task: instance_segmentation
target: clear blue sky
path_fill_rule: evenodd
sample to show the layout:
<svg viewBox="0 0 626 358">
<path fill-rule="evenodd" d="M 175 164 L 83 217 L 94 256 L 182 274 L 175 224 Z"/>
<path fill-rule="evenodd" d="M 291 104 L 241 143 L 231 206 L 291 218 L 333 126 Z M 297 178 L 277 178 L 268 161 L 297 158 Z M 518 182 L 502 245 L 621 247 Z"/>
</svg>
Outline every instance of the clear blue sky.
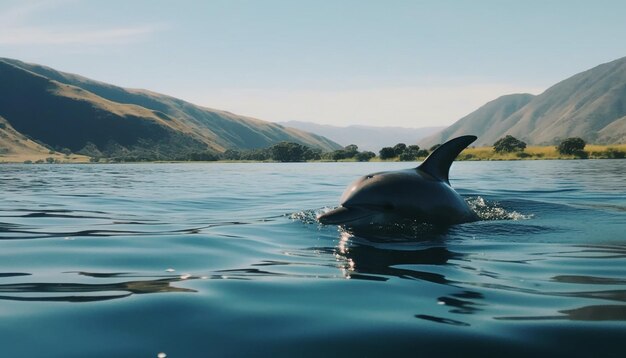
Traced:
<svg viewBox="0 0 626 358">
<path fill-rule="evenodd" d="M 198 104 L 272 121 L 301 120 L 340 125 L 359 124 L 418 127 L 450 124 L 490 100 L 504 94 L 519 92 L 540 93 L 551 85 L 576 73 L 626 55 L 626 1 L 561 1 L 434 1 L 296 0 L 152 1 L 110 0 L 104 1 L 58 0 L 30 1 L 0 0 L 0 56 L 36 63 L 126 87 L 144 88 L 178 97 Z"/>
</svg>

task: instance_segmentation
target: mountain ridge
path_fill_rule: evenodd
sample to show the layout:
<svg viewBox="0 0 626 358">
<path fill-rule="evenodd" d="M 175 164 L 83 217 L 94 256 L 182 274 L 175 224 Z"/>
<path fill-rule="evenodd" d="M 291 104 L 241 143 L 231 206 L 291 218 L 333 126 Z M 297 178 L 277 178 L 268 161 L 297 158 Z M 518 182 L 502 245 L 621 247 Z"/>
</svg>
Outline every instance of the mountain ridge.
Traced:
<svg viewBox="0 0 626 358">
<path fill-rule="evenodd" d="M 0 114 L 18 131 L 52 146 L 67 147 L 74 151 L 90 142 L 102 149 L 111 141 L 123 146 L 140 147 L 144 150 L 150 150 L 150 145 L 161 149 L 171 157 L 175 152 L 203 151 L 223 152 L 228 149 L 253 149 L 267 147 L 282 141 L 290 141 L 325 150 L 337 149 L 342 146 L 321 136 L 250 117 L 240 116 L 228 112 L 198 106 L 173 97 L 138 89 L 128 89 L 34 64 L 28 64 L 18 60 L 0 58 Z M 64 135 L 58 126 L 70 132 Z"/>
<path fill-rule="evenodd" d="M 522 94 L 516 94 L 500 97 L 482 106 L 475 111 L 462 118 L 441 132 L 423 140 L 422 144 L 431 145 L 443 142 L 458 134 L 474 134 L 480 136 L 475 145 L 491 145 L 498 139 L 508 134 L 533 145 L 552 145 L 567 137 L 580 137 L 589 143 L 604 144 L 626 143 L 626 57 L 599 65 L 558 82 L 539 95 L 526 98 L 530 100 L 505 117 L 487 111 L 488 106 L 505 106 L 507 98 L 521 98 Z M 491 123 L 486 127 L 485 122 Z"/>
</svg>

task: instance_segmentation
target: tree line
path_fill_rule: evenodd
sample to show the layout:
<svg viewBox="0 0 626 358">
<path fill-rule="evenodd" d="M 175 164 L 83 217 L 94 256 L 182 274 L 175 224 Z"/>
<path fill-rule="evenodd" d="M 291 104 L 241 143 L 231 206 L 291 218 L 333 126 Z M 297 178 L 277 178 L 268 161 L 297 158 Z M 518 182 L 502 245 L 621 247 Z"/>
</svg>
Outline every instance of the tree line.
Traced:
<svg viewBox="0 0 626 358">
<path fill-rule="evenodd" d="M 571 137 L 563 140 L 556 146 L 556 149 L 559 154 L 564 155 L 573 156 L 577 158 L 585 159 L 589 157 L 589 152 L 585 151 L 586 143 L 581 137 Z M 494 143 L 493 148 L 494 152 L 499 153 L 516 153 L 517 157 L 522 157 L 530 156 L 523 151 L 528 147 L 526 143 L 510 135 L 507 135 Z M 591 153 L 595 156 L 611 159 L 620 159 L 626 157 L 626 153 L 616 149 L 608 148 L 607 150 L 601 153 Z"/>
<path fill-rule="evenodd" d="M 203 153 L 190 153 L 187 160 L 239 160 L 262 161 L 293 162 L 300 162 L 320 160 L 323 161 L 338 161 L 345 160 L 365 162 L 377 157 L 377 154 L 371 151 L 360 151 L 357 145 L 351 144 L 343 148 L 328 152 L 323 152 L 319 149 L 309 147 L 298 143 L 288 142 L 282 142 L 266 148 L 247 150 L 234 150 L 230 149 L 218 154 L 205 152 Z M 407 145 L 403 143 L 399 143 L 392 147 L 384 147 L 379 152 L 378 157 L 383 160 L 397 158 L 402 161 L 413 161 L 427 156 L 430 152 L 423 149 L 416 145 Z"/>
<path fill-rule="evenodd" d="M 326 161 L 339 161 L 344 160 L 366 162 L 376 158 L 383 160 L 413 161 L 422 160 L 441 145 L 435 145 L 425 150 L 416 145 L 407 145 L 403 143 L 399 143 L 391 147 L 382 147 L 377 154 L 371 151 L 360 151 L 357 145 L 351 144 L 340 149 L 328 152 L 297 143 L 291 142 L 281 142 L 266 148 L 243 150 L 237 150 L 229 149 L 221 153 L 209 150 L 200 150 L 170 151 L 160 150 L 160 145 L 150 149 L 146 146 L 127 148 L 115 143 L 109 143 L 101 149 L 89 141 L 83 148 L 75 153 L 90 156 L 92 162 L 104 161 L 109 162 L 132 162 L 169 160 L 178 161 L 264 161 L 287 162 Z M 515 153 L 519 158 L 530 157 L 532 154 L 525 153 L 526 143 L 510 135 L 498 139 L 493 145 L 493 152 L 498 153 Z M 580 158 L 589 158 L 589 153 L 584 150 L 586 144 L 584 140 L 578 137 L 572 137 L 562 141 L 555 147 L 561 155 L 570 155 Z M 601 153 L 590 153 L 596 157 L 615 158 L 625 158 L 625 152 L 610 149 Z M 72 152 L 66 148 L 56 148 L 49 153 L 59 152 L 68 156 Z M 468 154 L 466 159 L 470 159 L 472 154 Z"/>
<path fill-rule="evenodd" d="M 242 150 L 229 149 L 221 153 L 209 150 L 195 150 L 181 151 L 177 153 L 160 153 L 158 149 L 150 150 L 144 147 L 127 148 L 115 143 L 109 143 L 102 149 L 93 144 L 88 142 L 83 148 L 75 153 L 91 157 L 92 162 L 106 161 L 111 162 L 133 162 L 166 160 L 181 161 L 269 161 L 284 162 L 329 161 L 339 161 L 344 160 L 365 162 L 377 157 L 382 160 L 397 159 L 401 161 L 414 161 L 427 156 L 435 147 L 428 150 L 422 149 L 417 145 L 407 145 L 403 143 L 399 143 L 392 147 L 383 147 L 378 154 L 371 151 L 360 151 L 357 145 L 351 144 L 340 149 L 328 152 L 297 143 L 291 142 L 281 142 L 265 148 Z M 56 151 L 68 155 L 72 152 L 66 148 L 57 148 Z"/>
</svg>

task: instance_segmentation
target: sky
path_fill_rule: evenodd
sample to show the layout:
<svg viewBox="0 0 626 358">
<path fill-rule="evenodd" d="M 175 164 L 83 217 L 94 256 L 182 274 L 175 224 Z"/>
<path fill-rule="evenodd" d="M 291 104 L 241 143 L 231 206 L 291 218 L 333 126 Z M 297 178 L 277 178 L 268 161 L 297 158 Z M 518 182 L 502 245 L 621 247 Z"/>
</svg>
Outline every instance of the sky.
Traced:
<svg viewBox="0 0 626 358">
<path fill-rule="evenodd" d="M 207 0 L 203 1 L 115 0 L 100 1 L 78 0 L 0 0 L 0 56 L 39 64 L 120 86 L 146 89 L 184 99 L 196 104 L 271 121 L 305 121 L 343 126 L 358 124 L 364 125 L 412 127 L 447 126 L 491 100 L 509 93 L 540 93 L 552 85 L 577 73 L 626 55 L 626 2 L 619 0 L 580 1 L 576 0 L 471 1 L 369 0 Z"/>
</svg>

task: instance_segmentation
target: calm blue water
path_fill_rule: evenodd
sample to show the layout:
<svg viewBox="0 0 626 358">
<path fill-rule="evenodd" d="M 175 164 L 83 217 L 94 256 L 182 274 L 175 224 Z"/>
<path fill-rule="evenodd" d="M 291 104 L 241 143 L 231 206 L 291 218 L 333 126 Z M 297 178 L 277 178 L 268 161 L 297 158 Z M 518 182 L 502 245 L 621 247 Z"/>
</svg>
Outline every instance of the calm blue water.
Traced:
<svg viewBox="0 0 626 358">
<path fill-rule="evenodd" d="M 483 221 L 455 226 L 444 232 L 417 230 L 397 243 L 373 242 L 315 222 L 315 214 L 334 206 L 345 187 L 358 176 L 371 172 L 415 166 L 407 163 L 49 165 L 0 165 L 0 357 L 155 357 L 162 351 L 169 357 L 273 356 L 526 356 L 530 355 L 622 357 L 626 342 L 626 160 L 588 161 L 457 162 L 451 170 L 452 184 L 479 213 Z"/>
</svg>

